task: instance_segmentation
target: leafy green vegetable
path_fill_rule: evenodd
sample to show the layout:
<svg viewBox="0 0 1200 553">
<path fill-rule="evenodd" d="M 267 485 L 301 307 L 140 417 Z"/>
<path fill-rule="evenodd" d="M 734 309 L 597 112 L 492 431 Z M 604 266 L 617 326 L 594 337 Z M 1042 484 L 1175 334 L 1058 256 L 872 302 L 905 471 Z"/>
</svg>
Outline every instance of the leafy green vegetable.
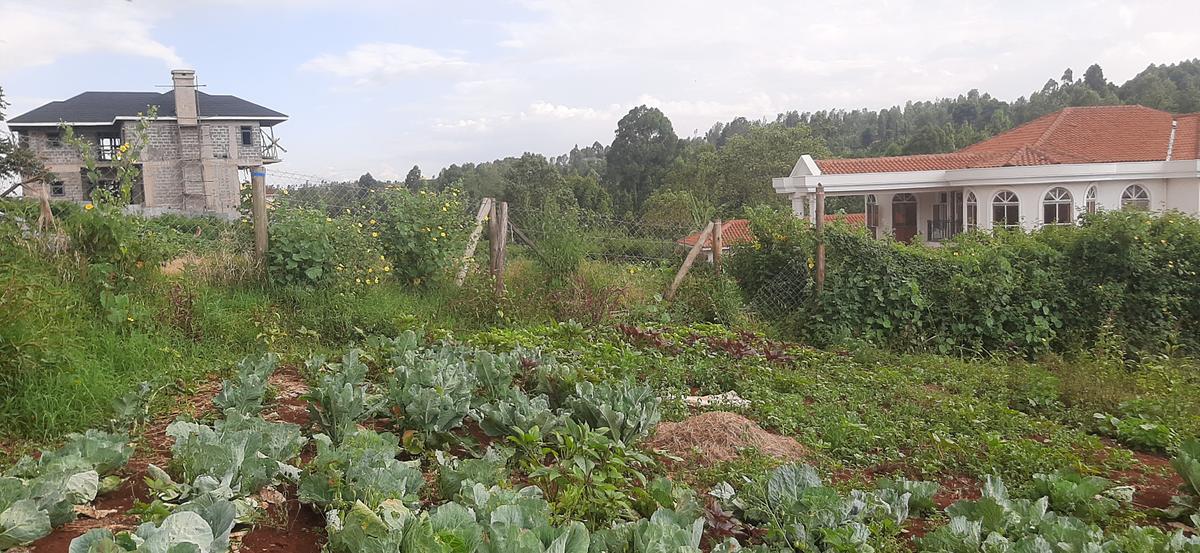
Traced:
<svg viewBox="0 0 1200 553">
<path fill-rule="evenodd" d="M 884 478 L 876 481 L 876 488 L 881 490 L 889 489 L 901 494 L 908 493 L 910 496 L 908 502 L 909 509 L 914 513 L 930 513 L 937 509 L 933 499 L 939 488 L 937 482 L 915 481 L 903 478 L 895 479 Z"/>
<path fill-rule="evenodd" d="M 874 551 L 868 542 L 872 534 L 870 523 L 885 522 L 897 527 L 907 516 L 909 493 L 900 494 L 890 488 L 873 492 L 853 491 L 849 497 L 842 496 L 837 490 L 823 485 L 814 468 L 807 465 L 790 464 L 776 468 L 764 482 L 754 482 L 744 488 L 741 496 L 734 498 L 733 504 L 745 512 L 745 519 L 766 525 L 768 541 L 783 544 L 794 549 L 810 551 Z"/>
<path fill-rule="evenodd" d="M 258 358 L 246 357 L 239 362 L 236 368 L 235 380 L 222 380 L 222 390 L 215 396 L 213 401 L 217 408 L 222 411 L 233 409 L 242 414 L 256 414 L 261 412 L 269 378 L 277 367 L 279 360 L 278 354 L 268 353 Z"/>
<path fill-rule="evenodd" d="M 345 354 L 340 364 L 329 364 L 330 373 L 322 376 L 318 384 L 304 397 L 309 403 L 310 418 L 323 433 L 328 436 L 332 443 L 339 444 L 348 435 L 354 431 L 356 425 L 376 413 L 381 405 L 377 399 L 369 394 L 366 382 L 367 366 L 360 360 L 361 350 L 354 349 Z"/>
<path fill-rule="evenodd" d="M 497 437 L 513 435 L 519 436 L 529 433 L 535 426 L 542 433 L 550 433 L 562 425 L 562 417 L 550 410 L 547 398 L 543 395 L 531 398 L 519 390 L 515 389 L 491 403 L 487 403 L 479 407 L 474 416 L 479 423 L 481 429 L 490 436 Z"/>
<path fill-rule="evenodd" d="M 464 485 L 471 486 L 478 483 L 488 487 L 498 484 L 508 477 L 507 465 L 509 454 L 494 447 L 489 447 L 482 458 L 476 459 L 459 459 L 445 455 L 440 451 L 434 452 L 439 463 L 438 474 L 438 487 L 444 499 L 451 499 L 461 491 Z"/>
<path fill-rule="evenodd" d="M 1200 515 L 1200 440 L 1192 439 L 1182 444 L 1177 455 L 1171 461 L 1172 466 L 1183 481 L 1183 484 L 1180 488 L 1181 495 L 1172 498 L 1170 507 L 1166 510 L 1166 514 L 1173 518 L 1179 518 Z"/>
<path fill-rule="evenodd" d="M 462 352 L 447 346 L 441 348 L 407 355 L 401 364 L 397 366 L 388 390 L 388 399 L 393 408 L 393 414 L 404 428 L 419 431 L 427 437 L 446 432 L 461 425 L 470 408 L 478 383 L 474 373 L 468 368 Z"/>
<path fill-rule="evenodd" d="M 268 485 L 281 475 L 297 476 L 297 470 L 287 463 L 297 456 L 306 439 L 302 437 L 298 426 L 286 423 L 271 423 L 256 417 L 244 417 L 231 409 L 226 420 L 218 421 L 211 427 L 192 422 L 176 421 L 167 427 L 166 434 L 173 438 L 171 468 L 186 482 L 192 483 L 192 488 L 206 492 L 224 489 L 229 497 L 245 497 Z"/>
<path fill-rule="evenodd" d="M 40 509 L 36 501 L 28 499 L 21 499 L 6 505 L 0 504 L 0 550 L 4 550 L 20 545 L 28 544 L 49 534 L 52 528 L 50 517 L 45 511 Z"/>
<path fill-rule="evenodd" d="M 597 429 L 604 428 L 611 437 L 631 445 L 652 431 L 662 417 L 659 410 L 660 401 L 651 388 L 624 382 L 614 385 L 603 383 L 596 385 L 589 382 L 576 383 L 575 395 L 566 401 L 567 408 L 571 411 L 572 417 Z"/>
<path fill-rule="evenodd" d="M 306 465 L 298 490 L 299 500 L 326 508 L 345 508 L 355 503 L 362 503 L 372 510 L 388 500 L 400 501 L 406 504 L 415 504 L 424 481 L 417 462 L 403 462 L 396 459 L 399 449 L 398 439 L 391 434 L 359 430 L 349 435 L 341 444 L 334 445 L 328 437 L 321 435 L 314 436 L 317 452 L 312 461 Z"/>
<path fill-rule="evenodd" d="M 108 529 L 94 529 L 73 540 L 69 547 L 69 553 L 115 553 L 120 552 L 175 553 L 193 552 L 204 553 L 223 553 L 229 550 L 229 539 L 234 523 L 236 509 L 231 501 L 215 500 L 201 504 L 185 505 L 164 519 L 160 524 L 146 523 L 138 527 L 135 532 L 123 532 L 115 535 Z"/>
<path fill-rule="evenodd" d="M 1111 514 L 1132 501 L 1132 488 L 1124 487 L 1115 487 L 1111 481 L 1096 476 L 1085 477 L 1073 472 L 1059 472 L 1048 474 L 1035 474 L 1033 490 L 1037 496 L 1049 498 L 1049 507 L 1057 512 L 1071 515 L 1090 522 L 1100 522 L 1106 520 Z"/>
</svg>

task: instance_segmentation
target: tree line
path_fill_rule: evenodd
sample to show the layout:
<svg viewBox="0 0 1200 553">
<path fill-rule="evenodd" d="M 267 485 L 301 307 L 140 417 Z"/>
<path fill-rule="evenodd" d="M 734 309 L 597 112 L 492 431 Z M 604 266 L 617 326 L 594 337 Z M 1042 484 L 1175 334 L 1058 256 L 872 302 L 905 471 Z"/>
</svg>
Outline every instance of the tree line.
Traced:
<svg viewBox="0 0 1200 553">
<path fill-rule="evenodd" d="M 513 211 L 580 209 L 618 218 L 639 218 L 674 224 L 740 215 L 746 206 L 786 203 L 770 186 L 770 178 L 787 175 L 802 153 L 819 158 L 900 155 L 951 152 L 1063 108 L 1077 106 L 1137 104 L 1172 112 L 1200 112 L 1200 58 L 1173 64 L 1152 65 L 1122 84 L 1110 82 L 1099 65 L 1092 65 L 1078 78 L 1070 68 L 1035 91 L 1010 103 L 974 89 L 953 98 L 911 102 L 885 109 L 789 111 L 770 119 L 751 120 L 744 117 L 714 124 L 703 136 L 679 138 L 666 114 L 654 107 L 636 106 L 618 121 L 613 140 L 608 147 L 598 141 L 552 158 L 533 153 L 486 162 L 450 165 L 423 184 L 439 189 L 455 185 L 473 196 L 493 196 L 508 201 Z M 828 210 L 862 211 L 860 200 L 849 198 L 829 202 Z"/>
</svg>

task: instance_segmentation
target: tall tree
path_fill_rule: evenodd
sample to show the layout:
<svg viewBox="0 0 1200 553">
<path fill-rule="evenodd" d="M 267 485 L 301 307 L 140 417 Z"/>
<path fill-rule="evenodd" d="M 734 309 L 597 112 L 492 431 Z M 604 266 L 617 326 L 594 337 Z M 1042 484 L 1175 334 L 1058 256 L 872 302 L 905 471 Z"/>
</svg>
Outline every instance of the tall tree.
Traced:
<svg viewBox="0 0 1200 553">
<path fill-rule="evenodd" d="M 1086 69 L 1084 76 L 1084 84 L 1089 88 L 1098 92 L 1106 89 L 1108 84 L 1100 64 L 1093 64 Z"/>
<path fill-rule="evenodd" d="M 421 187 L 423 180 L 420 168 L 416 165 L 414 165 L 407 174 L 404 183 L 407 188 L 411 190 L 416 190 Z"/>
<path fill-rule="evenodd" d="M 520 226 L 527 226 L 533 221 L 545 216 L 566 216 L 572 214 L 577 206 L 574 191 L 569 188 L 559 171 L 541 154 L 525 153 L 504 171 L 504 190 L 500 199 L 509 203 L 510 217 Z"/>
<path fill-rule="evenodd" d="M 720 204 L 724 211 L 737 211 L 743 207 L 782 201 L 782 197 L 771 186 L 771 178 L 787 175 L 801 155 L 808 154 L 818 158 L 829 157 L 829 152 L 823 141 L 804 126 L 788 128 L 781 125 L 754 126 L 747 133 L 733 137 L 717 155 L 717 165 L 721 182 L 720 189 Z"/>
<path fill-rule="evenodd" d="M 360 187 L 372 189 L 377 188 L 382 184 L 374 178 L 369 172 L 368 172 L 359 177 L 358 182 Z"/>
<path fill-rule="evenodd" d="M 681 144 L 673 129 L 670 120 L 658 109 L 643 105 L 634 108 L 618 122 L 613 143 L 606 153 L 606 167 L 605 182 L 619 214 L 626 215 L 637 213 L 647 197 L 661 184 L 663 176 L 679 153 Z"/>
</svg>

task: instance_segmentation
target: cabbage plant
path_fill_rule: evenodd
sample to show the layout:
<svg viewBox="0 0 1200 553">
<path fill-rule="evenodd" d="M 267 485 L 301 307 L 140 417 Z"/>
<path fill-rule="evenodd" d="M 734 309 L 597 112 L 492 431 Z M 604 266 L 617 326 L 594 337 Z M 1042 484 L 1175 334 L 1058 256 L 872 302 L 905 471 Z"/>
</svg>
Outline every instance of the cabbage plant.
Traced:
<svg viewBox="0 0 1200 553">
<path fill-rule="evenodd" d="M 261 412 L 269 379 L 278 365 L 279 357 L 271 352 L 257 358 L 246 357 L 239 362 L 236 368 L 234 380 L 222 380 L 222 390 L 214 397 L 213 401 L 217 408 L 223 411 L 233 409 L 242 414 L 256 414 Z"/>
<path fill-rule="evenodd" d="M 109 529 L 93 529 L 71 541 L 68 553 L 111 553 L 128 552 L 151 553 L 223 553 L 229 550 L 231 532 L 235 519 L 235 506 L 229 501 L 219 500 L 182 506 L 163 520 L 160 524 L 144 523 L 133 532 L 123 532 L 115 534 Z"/>
<path fill-rule="evenodd" d="M 335 444 L 325 435 L 314 436 L 317 454 L 306 466 L 298 490 L 299 500 L 325 508 L 344 508 L 355 503 L 362 503 L 373 509 L 388 500 L 400 501 L 406 504 L 415 505 L 424 480 L 419 469 L 419 462 L 405 462 L 395 459 L 400 450 L 398 438 L 388 433 L 377 433 L 367 430 L 359 430 L 349 435 L 341 444 Z"/>
<path fill-rule="evenodd" d="M 651 388 L 626 382 L 616 384 L 602 383 L 597 385 L 590 382 L 579 382 L 575 388 L 575 395 L 566 400 L 566 406 L 575 420 L 586 423 L 594 429 L 605 428 L 611 437 L 631 445 L 651 432 L 661 419 L 660 400 Z"/>
</svg>

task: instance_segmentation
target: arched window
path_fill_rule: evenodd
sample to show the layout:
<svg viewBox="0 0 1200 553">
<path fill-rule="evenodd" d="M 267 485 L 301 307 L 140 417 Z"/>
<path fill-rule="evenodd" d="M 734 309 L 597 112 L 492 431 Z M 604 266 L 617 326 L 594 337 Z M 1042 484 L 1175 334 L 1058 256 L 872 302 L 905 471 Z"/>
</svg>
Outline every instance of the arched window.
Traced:
<svg viewBox="0 0 1200 553">
<path fill-rule="evenodd" d="M 866 196 L 865 204 L 866 222 L 868 228 L 873 229 L 878 228 L 878 203 L 875 195 L 871 194 Z"/>
<path fill-rule="evenodd" d="M 1135 184 L 1127 187 L 1123 192 L 1121 198 L 1121 205 L 1122 209 L 1130 209 L 1146 211 L 1150 210 L 1150 198 L 1146 189 L 1140 185 Z"/>
<path fill-rule="evenodd" d="M 1088 187 L 1085 197 L 1085 205 L 1086 213 L 1091 214 L 1095 214 L 1097 211 L 1097 187 L 1095 185 Z"/>
<path fill-rule="evenodd" d="M 1055 187 L 1048 191 L 1045 196 L 1043 202 L 1043 223 L 1047 225 L 1070 225 L 1073 221 L 1073 208 L 1072 197 L 1070 193 L 1066 188 L 1060 187 Z"/>
<path fill-rule="evenodd" d="M 975 229 L 978 225 L 978 204 L 975 192 L 971 191 L 967 193 L 966 200 L 966 229 Z"/>
<path fill-rule="evenodd" d="M 896 194 L 893 198 L 893 203 L 916 203 L 917 200 L 914 194 L 908 193 L 902 193 Z"/>
<path fill-rule="evenodd" d="M 1019 228 L 1020 224 L 1020 209 L 1018 197 L 1012 191 L 1000 191 L 994 197 L 992 202 L 993 208 L 993 227 L 1004 228 Z"/>
</svg>

